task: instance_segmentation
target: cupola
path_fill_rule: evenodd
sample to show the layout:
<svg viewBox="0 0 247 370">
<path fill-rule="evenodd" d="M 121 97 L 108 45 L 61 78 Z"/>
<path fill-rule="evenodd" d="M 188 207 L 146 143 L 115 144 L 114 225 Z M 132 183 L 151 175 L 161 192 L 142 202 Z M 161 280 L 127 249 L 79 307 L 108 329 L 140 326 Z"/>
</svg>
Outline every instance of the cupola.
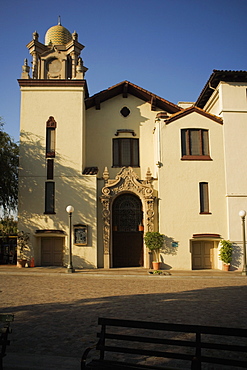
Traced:
<svg viewBox="0 0 247 370">
<path fill-rule="evenodd" d="M 72 40 L 72 36 L 70 32 L 64 27 L 61 24 L 60 19 L 58 25 L 53 26 L 47 30 L 46 34 L 45 35 L 45 44 L 46 46 L 51 45 L 65 45 L 70 41 Z"/>
<path fill-rule="evenodd" d="M 43 80 L 52 79 L 84 79 L 84 75 L 87 69 L 83 64 L 80 54 L 84 46 L 78 42 L 78 35 L 76 32 L 70 33 L 70 31 L 61 25 L 60 16 L 59 18 L 58 24 L 49 28 L 45 35 L 45 44 L 40 43 L 38 39 L 40 35 L 35 31 L 33 34 L 33 39 L 28 43 L 27 47 L 33 59 L 32 62 L 32 79 L 45 79 Z M 26 61 L 23 67 L 22 79 L 23 78 L 29 79 L 29 68 Z"/>
</svg>

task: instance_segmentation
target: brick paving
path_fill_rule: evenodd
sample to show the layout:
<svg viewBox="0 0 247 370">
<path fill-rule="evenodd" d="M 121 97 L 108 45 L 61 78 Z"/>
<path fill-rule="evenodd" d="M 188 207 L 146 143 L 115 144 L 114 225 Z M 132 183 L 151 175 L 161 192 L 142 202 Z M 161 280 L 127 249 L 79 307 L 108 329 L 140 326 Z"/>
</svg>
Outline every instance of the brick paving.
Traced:
<svg viewBox="0 0 247 370">
<path fill-rule="evenodd" d="M 145 270 L 136 271 L 132 270 L 119 272 L 111 270 L 108 274 L 101 271 L 67 274 L 57 270 L 55 274 L 48 270 L 36 269 L 19 269 L 0 269 L 0 292 L 1 312 L 15 313 L 11 346 L 8 349 L 8 353 L 75 357 L 79 358 L 85 348 L 95 343 L 98 317 L 113 317 L 127 319 L 145 320 L 188 324 L 211 325 L 247 328 L 247 277 L 232 273 L 212 274 L 173 273 L 169 276 L 149 276 Z"/>
</svg>

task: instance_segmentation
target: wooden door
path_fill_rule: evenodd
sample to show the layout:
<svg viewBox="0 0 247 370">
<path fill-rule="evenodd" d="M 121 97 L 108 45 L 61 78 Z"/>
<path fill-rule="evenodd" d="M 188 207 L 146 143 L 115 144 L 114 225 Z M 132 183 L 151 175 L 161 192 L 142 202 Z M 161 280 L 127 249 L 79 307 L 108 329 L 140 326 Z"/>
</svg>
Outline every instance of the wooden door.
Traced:
<svg viewBox="0 0 247 370">
<path fill-rule="evenodd" d="M 113 204 L 113 214 L 112 221 L 113 225 L 112 238 L 112 261 L 113 267 L 134 267 L 143 266 L 143 232 L 139 230 L 139 226 L 142 222 L 142 205 L 140 199 L 133 194 L 127 193 L 117 197 Z"/>
<path fill-rule="evenodd" d="M 62 266 L 63 264 L 63 238 L 54 237 L 47 238 L 49 237 L 45 238 L 41 238 L 41 265 L 44 266 Z"/>
<path fill-rule="evenodd" d="M 192 268 L 195 269 L 212 269 L 214 266 L 214 242 L 210 241 L 197 241 L 192 243 Z"/>
</svg>

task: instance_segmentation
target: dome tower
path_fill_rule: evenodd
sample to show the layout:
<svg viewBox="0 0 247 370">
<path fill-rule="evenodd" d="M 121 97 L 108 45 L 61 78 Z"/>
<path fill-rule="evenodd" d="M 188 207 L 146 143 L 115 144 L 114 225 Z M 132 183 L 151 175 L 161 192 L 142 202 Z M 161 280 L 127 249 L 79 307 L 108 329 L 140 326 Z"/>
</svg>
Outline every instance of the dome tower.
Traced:
<svg viewBox="0 0 247 370">
<path fill-rule="evenodd" d="M 47 30 L 46 34 L 45 35 L 45 45 L 65 45 L 70 41 L 72 40 L 72 36 L 70 32 L 64 27 L 61 24 L 60 18 L 58 24 L 58 25 L 53 26 Z"/>
<path fill-rule="evenodd" d="M 83 64 L 80 54 L 84 47 L 83 45 L 78 42 L 78 36 L 75 31 L 72 35 L 69 30 L 61 25 L 60 16 L 59 19 L 58 24 L 49 28 L 45 35 L 45 43 L 43 44 L 38 41 L 39 36 L 36 30 L 33 34 L 33 39 L 27 46 L 32 57 L 32 79 L 84 79 L 84 75 L 87 69 Z M 22 79 L 30 78 L 28 71 L 28 67 L 26 63 L 23 68 Z"/>
</svg>

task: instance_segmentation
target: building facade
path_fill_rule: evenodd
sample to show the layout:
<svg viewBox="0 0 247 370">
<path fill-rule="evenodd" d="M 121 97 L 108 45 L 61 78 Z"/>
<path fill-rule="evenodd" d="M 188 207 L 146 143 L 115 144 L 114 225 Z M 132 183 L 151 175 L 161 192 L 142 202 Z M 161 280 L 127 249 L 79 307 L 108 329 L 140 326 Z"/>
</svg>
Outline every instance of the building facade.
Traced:
<svg viewBox="0 0 247 370">
<path fill-rule="evenodd" d="M 150 267 L 150 256 L 143 240 L 146 231 L 159 231 L 165 235 L 165 243 L 161 255 L 162 267 L 168 269 L 216 269 L 222 267 L 218 257 L 220 239 L 230 239 L 234 244 L 233 269 L 240 269 L 242 264 L 241 222 L 238 215 L 239 209 L 247 209 L 247 180 L 245 171 L 247 152 L 245 141 L 247 130 L 247 103 L 246 98 L 247 72 L 214 71 L 196 102 L 174 104 L 128 81 L 124 81 L 90 97 L 85 76 L 87 69 L 83 64 L 81 53 L 84 47 L 78 40 L 78 35 L 58 24 L 47 31 L 44 44 L 40 42 L 38 34 L 34 32 L 32 41 L 27 45 L 32 58 L 32 71 L 25 60 L 21 77 L 18 81 L 21 92 L 20 140 L 19 207 L 19 230 L 29 234 L 28 259 L 33 258 L 36 265 L 68 265 L 68 216 L 66 206 L 74 206 L 72 244 L 73 266 L 77 268 Z"/>
</svg>

